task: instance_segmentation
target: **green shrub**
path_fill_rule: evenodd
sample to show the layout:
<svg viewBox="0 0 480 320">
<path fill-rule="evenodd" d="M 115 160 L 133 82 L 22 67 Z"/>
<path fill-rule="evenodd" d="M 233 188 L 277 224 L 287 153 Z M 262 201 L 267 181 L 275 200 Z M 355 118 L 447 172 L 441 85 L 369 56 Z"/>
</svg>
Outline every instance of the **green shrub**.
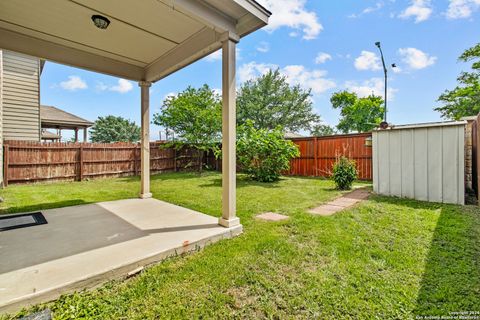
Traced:
<svg viewBox="0 0 480 320">
<path fill-rule="evenodd" d="M 300 155 L 298 148 L 293 142 L 285 140 L 283 130 L 279 128 L 272 130 L 254 128 L 253 122 L 248 121 L 238 129 L 239 133 L 237 139 L 237 159 L 241 169 L 253 179 L 262 182 L 272 182 L 278 180 L 282 172 L 289 169 L 291 159 Z"/>
<path fill-rule="evenodd" d="M 333 166 L 333 173 L 332 177 L 335 182 L 337 189 L 342 190 L 347 190 L 351 189 L 352 184 L 357 177 L 357 173 L 355 161 L 348 158 L 344 156 L 339 156 Z"/>
</svg>

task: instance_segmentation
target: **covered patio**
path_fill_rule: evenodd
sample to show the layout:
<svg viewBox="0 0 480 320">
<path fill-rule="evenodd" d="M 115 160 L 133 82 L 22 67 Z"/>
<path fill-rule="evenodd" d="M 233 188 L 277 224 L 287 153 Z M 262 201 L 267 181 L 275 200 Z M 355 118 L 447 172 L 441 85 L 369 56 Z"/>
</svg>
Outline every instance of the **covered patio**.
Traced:
<svg viewBox="0 0 480 320">
<path fill-rule="evenodd" d="M 14 311 L 26 305 L 58 298 L 61 294 L 94 286 L 109 280 L 134 274 L 145 266 L 169 257 L 199 249 L 209 243 L 239 235 L 243 229 L 239 226 L 228 228 L 219 226 L 216 218 L 191 210 L 154 199 L 128 199 L 122 200 L 55 209 L 43 210 L 42 213 L 48 223 L 31 227 L 3 231 L 0 235 L 1 252 L 0 269 L 0 311 Z"/>
<path fill-rule="evenodd" d="M 168 0 L 124 1 L 120 6 L 116 0 L 99 1 L 93 0 L 78 1 L 48 0 L 14 0 L 0 2 L 0 48 L 15 51 L 64 64 L 135 81 L 137 81 L 141 91 L 141 183 L 140 198 L 150 198 L 149 128 L 150 120 L 150 87 L 153 83 L 202 58 L 222 48 L 222 90 L 223 100 L 222 153 L 223 214 L 219 222 L 222 226 L 229 227 L 241 224 L 235 214 L 235 193 L 236 81 L 236 46 L 242 37 L 268 24 L 270 13 L 254 0 Z"/>
<path fill-rule="evenodd" d="M 7 230 L 0 235 L 3 262 L 6 256 L 3 252 L 22 231 L 28 233 L 21 253 L 9 251 L 12 259 L 20 262 L 2 266 L 0 278 L 0 307 L 17 306 L 27 302 L 36 302 L 55 297 L 68 290 L 88 287 L 98 283 L 98 274 L 110 274 L 130 272 L 133 266 L 141 266 L 195 243 L 203 243 L 228 235 L 241 233 L 241 224 L 236 215 L 235 146 L 236 128 L 235 84 L 236 46 L 242 37 L 266 25 L 271 14 L 254 0 L 147 0 L 143 1 L 87 0 L 82 1 L 47 0 L 13 0 L 0 2 L 0 48 L 23 53 L 56 62 L 138 82 L 141 93 L 141 183 L 139 199 L 45 211 L 48 224 L 24 229 Z M 151 84 L 220 49 L 222 50 L 222 89 L 223 101 L 222 120 L 222 217 L 218 219 L 151 199 L 149 154 L 150 88 Z M 39 250 L 31 251 L 32 258 L 27 258 L 29 246 L 37 242 L 46 244 L 55 237 L 64 234 L 62 241 L 68 243 L 73 230 L 77 230 L 75 223 L 60 223 L 68 215 L 70 220 L 93 227 L 105 227 L 104 219 L 113 219 L 111 235 L 100 233 L 96 242 L 90 247 L 78 248 L 73 245 L 54 252 L 44 246 Z M 111 245 L 107 237 L 123 233 L 119 242 Z M 83 228 L 76 236 L 89 237 L 89 228 Z M 98 217 L 91 220 L 84 218 L 96 211 Z"/>
</svg>

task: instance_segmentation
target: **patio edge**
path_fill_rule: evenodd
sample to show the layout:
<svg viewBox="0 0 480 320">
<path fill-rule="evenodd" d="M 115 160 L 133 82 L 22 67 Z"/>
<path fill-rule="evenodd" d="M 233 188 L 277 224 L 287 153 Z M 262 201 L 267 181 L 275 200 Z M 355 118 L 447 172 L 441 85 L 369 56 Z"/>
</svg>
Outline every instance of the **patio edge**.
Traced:
<svg viewBox="0 0 480 320">
<path fill-rule="evenodd" d="M 0 306 L 0 315 L 17 312 L 25 308 L 41 303 L 47 303 L 57 299 L 62 295 L 72 293 L 83 290 L 92 290 L 112 280 L 126 279 L 130 275 L 141 269 L 161 262 L 166 259 L 173 257 L 182 255 L 196 251 L 200 251 L 208 245 L 212 244 L 224 239 L 229 239 L 240 235 L 243 231 L 243 226 L 239 225 L 231 228 L 226 228 L 223 233 L 211 236 L 166 250 L 160 252 L 143 258 L 137 261 L 120 266 L 112 270 L 92 275 L 85 278 L 73 281 L 62 286 L 43 291 L 38 292 L 16 299 L 8 301 Z"/>
</svg>

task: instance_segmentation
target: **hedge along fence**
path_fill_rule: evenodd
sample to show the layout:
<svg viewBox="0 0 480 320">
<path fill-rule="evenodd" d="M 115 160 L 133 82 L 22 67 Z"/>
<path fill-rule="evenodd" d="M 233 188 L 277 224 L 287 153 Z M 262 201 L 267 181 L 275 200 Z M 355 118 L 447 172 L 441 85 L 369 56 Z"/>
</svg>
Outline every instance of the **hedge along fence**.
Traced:
<svg viewBox="0 0 480 320">
<path fill-rule="evenodd" d="M 71 180 L 81 181 L 94 178 L 136 175 L 140 175 L 140 145 L 132 143 L 46 143 L 23 141 L 4 141 L 4 184 L 48 181 Z M 150 159 L 151 173 L 179 171 L 194 169 L 199 169 L 198 150 L 185 147 L 178 150 L 174 148 L 168 148 L 164 142 L 150 142 Z"/>
<path fill-rule="evenodd" d="M 370 133 L 362 133 L 360 134 L 355 134 L 339 135 L 319 137 L 293 138 L 291 139 L 299 148 L 301 155 L 291 161 L 290 169 L 287 175 L 325 177 L 331 177 L 333 165 L 338 155 L 343 155 L 351 159 L 355 160 L 358 173 L 358 178 L 362 180 L 373 180 L 372 147 L 365 146 L 365 139 L 373 135 Z"/>
</svg>

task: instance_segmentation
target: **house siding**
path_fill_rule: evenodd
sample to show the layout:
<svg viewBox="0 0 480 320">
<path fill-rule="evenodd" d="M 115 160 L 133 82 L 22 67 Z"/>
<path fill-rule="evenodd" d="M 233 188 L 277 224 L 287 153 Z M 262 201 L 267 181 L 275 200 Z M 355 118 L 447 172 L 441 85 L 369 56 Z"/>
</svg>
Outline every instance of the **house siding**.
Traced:
<svg viewBox="0 0 480 320">
<path fill-rule="evenodd" d="M 2 53 L 2 65 L 1 84 L 3 93 L 2 102 L 2 118 L 3 140 L 21 140 L 40 141 L 40 131 L 39 86 L 40 60 L 37 58 L 14 52 L 4 50 Z"/>
<path fill-rule="evenodd" d="M 3 52 L 4 51 L 0 50 L 0 187 L 3 187 L 4 183 L 3 174 L 4 165 L 3 167 Z"/>
</svg>

